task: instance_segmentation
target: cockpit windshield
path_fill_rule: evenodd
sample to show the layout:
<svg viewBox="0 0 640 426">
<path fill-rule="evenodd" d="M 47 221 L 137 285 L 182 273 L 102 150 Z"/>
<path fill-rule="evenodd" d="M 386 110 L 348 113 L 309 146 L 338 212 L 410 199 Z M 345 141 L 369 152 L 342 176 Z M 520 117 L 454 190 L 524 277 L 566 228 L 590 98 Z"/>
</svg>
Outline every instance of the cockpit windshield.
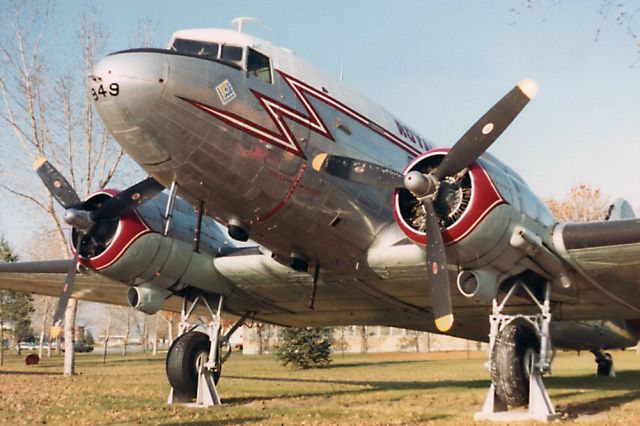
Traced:
<svg viewBox="0 0 640 426">
<path fill-rule="evenodd" d="M 246 69 L 243 65 L 244 54 L 245 48 L 235 45 L 178 38 L 175 38 L 169 49 L 179 54 L 196 56 L 216 61 L 223 62 L 247 71 L 247 75 L 271 84 L 273 82 L 270 58 L 267 56 L 249 47 L 247 48 L 246 61 Z"/>
<path fill-rule="evenodd" d="M 170 48 L 170 50 L 185 54 L 199 56 L 208 59 L 216 60 L 229 63 L 240 66 L 242 62 L 243 54 L 243 48 L 239 46 L 229 45 L 225 44 L 221 45 L 217 43 L 176 38 Z"/>
<path fill-rule="evenodd" d="M 175 39 L 170 49 L 182 53 L 206 57 L 207 58 L 215 59 L 218 57 L 219 47 L 218 43 L 205 42 L 183 39 Z"/>
</svg>

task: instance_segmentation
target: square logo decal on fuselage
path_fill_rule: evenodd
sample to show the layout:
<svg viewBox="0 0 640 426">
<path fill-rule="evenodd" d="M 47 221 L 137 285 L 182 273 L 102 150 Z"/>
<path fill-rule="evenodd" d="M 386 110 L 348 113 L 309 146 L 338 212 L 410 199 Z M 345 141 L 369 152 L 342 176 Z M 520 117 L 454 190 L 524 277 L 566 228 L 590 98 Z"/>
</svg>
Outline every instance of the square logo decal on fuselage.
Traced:
<svg viewBox="0 0 640 426">
<path fill-rule="evenodd" d="M 235 98 L 236 94 L 231 84 L 227 79 L 217 86 L 216 85 L 216 90 L 221 101 L 223 105 L 225 105 Z"/>
</svg>

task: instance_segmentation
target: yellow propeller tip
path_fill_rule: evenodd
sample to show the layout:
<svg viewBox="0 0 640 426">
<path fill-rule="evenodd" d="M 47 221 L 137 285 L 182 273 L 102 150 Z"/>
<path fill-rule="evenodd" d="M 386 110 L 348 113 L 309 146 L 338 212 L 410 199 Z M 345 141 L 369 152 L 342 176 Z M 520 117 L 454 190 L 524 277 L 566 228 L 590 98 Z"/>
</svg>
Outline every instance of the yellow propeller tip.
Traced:
<svg viewBox="0 0 640 426">
<path fill-rule="evenodd" d="M 538 86 L 536 82 L 534 80 L 530 79 L 524 79 L 519 82 L 517 86 L 518 86 L 521 91 L 531 100 L 535 97 L 538 91 Z"/>
<path fill-rule="evenodd" d="M 62 328 L 58 326 L 52 326 L 50 330 L 50 338 L 55 339 L 56 339 L 60 336 L 62 332 Z"/>
<path fill-rule="evenodd" d="M 448 314 L 446 315 L 435 319 L 435 324 L 437 329 L 442 332 L 446 332 L 446 331 L 450 330 L 453 324 L 454 320 L 453 314 Z"/>
<path fill-rule="evenodd" d="M 46 158 L 42 157 L 36 159 L 34 163 L 34 169 L 37 170 L 47 161 Z"/>
<path fill-rule="evenodd" d="M 328 156 L 328 154 L 326 153 L 319 153 L 313 160 L 311 164 L 313 169 L 317 171 L 321 170 L 324 163 Z"/>
</svg>

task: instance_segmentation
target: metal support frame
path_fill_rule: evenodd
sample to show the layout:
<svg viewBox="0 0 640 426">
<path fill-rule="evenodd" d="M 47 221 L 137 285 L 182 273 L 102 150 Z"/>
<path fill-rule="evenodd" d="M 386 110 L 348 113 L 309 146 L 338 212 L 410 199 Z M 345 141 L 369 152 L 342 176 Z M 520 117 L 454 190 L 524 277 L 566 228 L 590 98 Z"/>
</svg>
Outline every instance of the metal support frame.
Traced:
<svg viewBox="0 0 640 426">
<path fill-rule="evenodd" d="M 193 247 L 193 252 L 199 252 L 200 248 L 201 229 L 202 221 L 203 216 L 205 207 L 204 201 L 200 200 L 198 204 L 197 211 L 196 221 L 194 230 Z"/>
<path fill-rule="evenodd" d="M 493 351 L 498 334 L 509 324 L 516 320 L 524 320 L 532 326 L 540 338 L 540 350 L 531 360 L 529 382 L 529 402 L 527 411 L 508 411 L 507 404 L 496 395 L 494 383 L 492 383 L 487 394 L 482 410 L 474 415 L 474 420 L 509 421 L 521 421 L 528 420 L 549 421 L 559 419 L 561 415 L 556 412 L 542 381 L 542 376 L 551 371 L 551 364 L 555 353 L 552 349 L 550 334 L 550 324 L 552 317 L 550 306 L 550 299 L 551 283 L 545 283 L 543 301 L 538 299 L 528 285 L 523 282 L 517 282 L 509 290 L 500 304 L 496 297 L 492 303 L 493 307 L 490 319 L 490 331 L 489 360 Z M 518 289 L 523 289 L 538 308 L 540 312 L 534 315 L 527 315 L 521 314 L 511 315 L 502 313 L 505 306 Z M 490 359 L 488 365 L 490 369 Z"/>
<path fill-rule="evenodd" d="M 320 270 L 320 266 L 318 263 L 315 267 L 312 286 L 308 307 L 310 310 L 314 310 L 316 297 L 317 288 Z"/>
<path fill-rule="evenodd" d="M 190 306 L 187 297 L 183 298 L 181 313 L 181 319 L 179 324 L 178 337 L 193 330 L 199 326 L 205 326 L 211 343 L 209 352 L 206 362 L 201 362 L 198 367 L 198 379 L 195 403 L 192 403 L 191 395 L 182 395 L 174 389 L 171 389 L 167 400 L 168 404 L 181 403 L 196 407 L 208 407 L 222 404 L 215 384 L 214 373 L 220 370 L 221 366 L 229 357 L 232 349 L 229 343 L 230 336 L 244 323 L 251 313 L 245 313 L 224 336 L 220 336 L 221 324 L 221 315 L 224 296 L 218 295 L 216 310 L 214 311 L 203 294 L 197 294 Z M 205 305 L 211 316 L 211 321 L 207 324 L 201 322 L 191 322 L 189 318 L 199 304 Z M 219 353 L 225 344 L 228 348 L 225 354 Z"/>
<path fill-rule="evenodd" d="M 171 227 L 173 216 L 173 212 L 175 204 L 175 198 L 176 200 L 178 185 L 174 180 L 171 185 L 170 191 L 168 199 L 164 217 L 165 221 L 164 236 L 168 236 Z"/>
</svg>

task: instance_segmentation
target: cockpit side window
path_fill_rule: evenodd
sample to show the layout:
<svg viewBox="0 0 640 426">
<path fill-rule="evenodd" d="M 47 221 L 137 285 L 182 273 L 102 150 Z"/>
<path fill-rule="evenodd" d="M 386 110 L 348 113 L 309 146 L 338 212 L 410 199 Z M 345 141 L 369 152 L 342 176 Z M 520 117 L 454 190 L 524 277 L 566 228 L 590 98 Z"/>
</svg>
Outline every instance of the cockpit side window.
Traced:
<svg viewBox="0 0 640 426">
<path fill-rule="evenodd" d="M 175 39 L 170 49 L 182 53 L 200 56 L 211 59 L 216 59 L 218 56 L 219 44 L 215 43 L 198 41 L 185 39 Z"/>
<path fill-rule="evenodd" d="M 270 62 L 270 58 L 250 48 L 248 50 L 247 69 L 248 75 L 255 77 L 268 83 L 272 83 Z"/>
</svg>

